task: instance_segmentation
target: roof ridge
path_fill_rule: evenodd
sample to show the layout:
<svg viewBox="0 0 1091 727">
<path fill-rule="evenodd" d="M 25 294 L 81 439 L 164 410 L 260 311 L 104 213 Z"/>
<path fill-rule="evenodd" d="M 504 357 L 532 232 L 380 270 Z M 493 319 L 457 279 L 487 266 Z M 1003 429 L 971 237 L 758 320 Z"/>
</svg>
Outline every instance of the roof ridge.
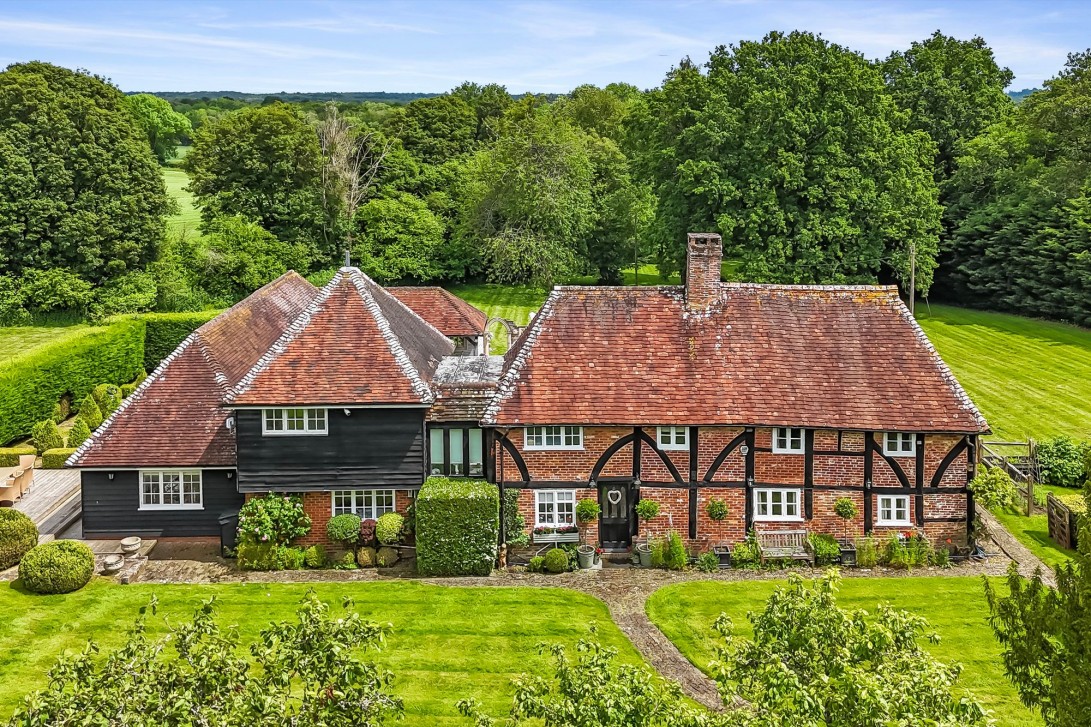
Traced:
<svg viewBox="0 0 1091 727">
<path fill-rule="evenodd" d="M 219 385 L 222 394 L 226 395 L 229 390 L 229 386 L 227 376 L 223 373 L 223 368 L 203 335 L 199 329 L 193 332 L 194 340 L 197 344 L 199 350 L 205 359 L 213 373 L 215 382 Z"/>
<path fill-rule="evenodd" d="M 497 385 L 496 395 L 486 408 L 482 417 L 482 423 L 489 424 L 495 423 L 495 418 L 502 403 L 514 393 L 516 380 L 528 361 L 533 350 L 535 341 L 545 320 L 551 317 L 554 311 L 554 305 L 559 298 L 561 292 L 558 285 L 550 294 L 521 336 L 515 343 L 520 346 L 510 365 L 501 377 Z"/>
<path fill-rule="evenodd" d="M 141 398 L 148 387 L 162 375 L 166 368 L 186 350 L 197 338 L 197 331 L 189 334 L 137 387 L 130 396 L 124 398 L 119 405 L 67 459 L 65 465 L 71 467 L 76 466 L 78 462 L 107 431 L 112 424 L 120 415 Z"/>
<path fill-rule="evenodd" d="M 316 290 L 319 290 L 304 277 L 294 270 L 288 270 L 284 274 L 260 287 L 244 298 L 228 308 L 221 311 L 215 316 L 204 323 L 197 330 L 199 331 L 216 323 L 220 324 L 239 310 L 252 306 L 254 296 L 275 288 L 290 280 L 299 279 Z"/>
<path fill-rule="evenodd" d="M 369 281 L 377 288 L 383 292 L 389 299 L 402 307 L 429 328 L 442 337 L 447 338 L 445 334 L 426 320 L 415 311 L 387 289 L 362 272 L 359 268 L 352 267 L 342 268 L 343 271 L 353 271 Z M 420 287 L 428 288 L 435 287 L 443 290 L 438 286 L 398 286 L 403 288 Z"/>
</svg>

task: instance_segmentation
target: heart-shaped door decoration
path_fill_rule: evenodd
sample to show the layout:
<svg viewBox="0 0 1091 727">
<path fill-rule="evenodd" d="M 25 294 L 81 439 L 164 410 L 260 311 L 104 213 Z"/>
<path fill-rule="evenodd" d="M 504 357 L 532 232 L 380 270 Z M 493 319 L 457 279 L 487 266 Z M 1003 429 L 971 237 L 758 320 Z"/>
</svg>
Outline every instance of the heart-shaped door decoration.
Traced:
<svg viewBox="0 0 1091 727">
<path fill-rule="evenodd" d="M 617 490 L 611 490 L 607 495 L 607 499 L 611 504 L 616 505 L 620 503 L 622 496 L 621 491 Z"/>
</svg>

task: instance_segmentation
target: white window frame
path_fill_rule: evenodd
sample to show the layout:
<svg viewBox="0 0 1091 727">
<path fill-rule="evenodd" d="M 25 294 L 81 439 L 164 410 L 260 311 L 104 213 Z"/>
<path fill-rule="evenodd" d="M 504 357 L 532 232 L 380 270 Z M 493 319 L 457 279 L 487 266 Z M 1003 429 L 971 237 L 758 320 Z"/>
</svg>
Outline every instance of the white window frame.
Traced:
<svg viewBox="0 0 1091 727">
<path fill-rule="evenodd" d="M 138 511 L 171 510 L 203 510 L 203 479 L 202 470 L 171 468 L 152 470 L 138 470 Z M 166 493 L 164 487 L 165 476 L 177 477 L 178 493 L 178 503 L 165 503 Z M 198 502 L 186 503 L 186 477 L 196 478 Z M 146 502 L 145 478 L 154 478 L 156 502 Z M 192 479 L 188 484 L 192 485 Z"/>
<path fill-rule="evenodd" d="M 337 490 L 331 491 L 331 516 L 349 513 L 356 514 L 363 520 L 371 519 L 376 520 L 383 514 L 390 512 L 396 512 L 396 495 L 393 489 L 355 489 L 353 490 Z M 338 497 L 350 498 L 351 502 L 347 508 L 338 506 Z M 389 506 L 384 504 L 381 508 L 377 503 L 377 498 L 381 496 L 385 498 L 389 497 Z"/>
<path fill-rule="evenodd" d="M 532 451 L 539 450 L 584 450 L 582 426 L 556 425 L 547 425 L 524 428 L 524 450 Z M 556 439 L 556 443 L 550 443 L 549 439 Z"/>
<path fill-rule="evenodd" d="M 302 407 L 277 407 L 262 409 L 262 436 L 328 436 L 328 411 L 324 408 Z M 289 429 L 290 424 L 297 421 L 303 426 L 298 429 Z"/>
<path fill-rule="evenodd" d="M 908 495 L 880 495 L 876 499 L 876 525 L 881 526 L 913 526 L 913 518 L 910 499 Z M 904 503 L 905 519 L 897 519 L 897 512 L 903 508 L 899 503 Z M 884 510 L 888 510 L 892 516 L 890 519 L 883 516 Z"/>
<path fill-rule="evenodd" d="M 549 527 L 553 528 L 564 527 L 577 524 L 575 516 L 576 496 L 576 490 L 551 489 L 549 490 L 535 490 L 535 522 L 534 527 Z M 553 512 L 548 514 L 553 517 L 553 522 L 548 522 L 543 519 L 543 513 L 541 507 L 546 496 L 552 499 Z M 561 504 L 565 505 L 566 516 L 564 522 L 560 522 Z M 558 499 L 561 495 L 564 499 Z"/>
<path fill-rule="evenodd" d="M 753 519 L 757 522 L 803 522 L 803 491 L 799 488 L 769 488 L 763 487 L 753 489 Z M 764 494 L 769 496 L 767 504 L 771 512 L 773 504 L 773 494 L 779 494 L 781 498 L 781 506 L 786 512 L 788 508 L 788 494 L 794 495 L 796 515 L 789 515 L 760 514 L 759 509 L 762 503 L 760 498 Z"/>
<path fill-rule="evenodd" d="M 772 452 L 778 454 L 803 454 L 805 451 L 806 433 L 806 429 L 802 428 L 784 427 L 777 427 L 772 429 Z M 796 431 L 798 434 L 798 447 L 793 442 Z M 786 441 L 786 445 L 782 445 L 777 442 L 782 438 Z"/>
<path fill-rule="evenodd" d="M 916 452 L 916 435 L 912 433 L 900 432 L 885 432 L 883 435 L 883 451 L 886 456 L 915 456 Z"/>
<path fill-rule="evenodd" d="M 658 447 L 662 450 L 673 450 L 680 451 L 689 449 L 689 428 L 686 426 L 659 426 L 657 429 L 657 435 L 656 440 Z M 664 435 L 666 433 L 669 443 L 664 443 Z M 677 442 L 679 433 L 681 436 L 681 443 Z"/>
</svg>

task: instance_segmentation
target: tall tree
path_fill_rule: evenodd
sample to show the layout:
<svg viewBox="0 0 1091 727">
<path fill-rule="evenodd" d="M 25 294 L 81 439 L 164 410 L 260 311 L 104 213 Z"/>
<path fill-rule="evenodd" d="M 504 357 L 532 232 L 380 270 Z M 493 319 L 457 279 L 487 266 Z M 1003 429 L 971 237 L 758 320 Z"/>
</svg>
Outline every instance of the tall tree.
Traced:
<svg viewBox="0 0 1091 727">
<path fill-rule="evenodd" d="M 489 84 L 481 85 L 467 81 L 452 90 L 451 95 L 464 101 L 474 110 L 477 118 L 477 125 L 474 140 L 479 143 L 486 143 L 495 139 L 498 132 L 498 123 L 506 110 L 514 101 L 504 86 L 497 84 Z"/>
<path fill-rule="evenodd" d="M 931 167 L 936 147 L 922 132 L 909 131 L 907 117 L 889 98 L 880 73 L 860 55 L 808 33 L 771 33 L 763 41 L 716 48 L 703 71 L 687 60 L 669 73 L 662 87 L 649 93 L 630 113 L 635 158 L 642 176 L 654 182 L 659 202 L 653 233 L 665 271 L 679 270 L 684 264 L 686 231 L 713 230 L 723 233 L 726 255 L 740 262 L 741 274 L 750 280 L 802 283 L 829 282 L 873 282 L 884 269 L 908 285 L 913 256 L 916 260 L 916 289 L 927 292 L 935 264 L 940 213 Z"/>
<path fill-rule="evenodd" d="M 168 101 L 150 94 L 138 94 L 126 97 L 129 106 L 138 123 L 145 133 L 152 150 L 161 165 L 176 156 L 179 143 L 193 131 L 190 120 L 182 114 L 175 111 Z"/>
<path fill-rule="evenodd" d="M 278 102 L 265 106 L 247 108 L 228 114 L 215 122 L 204 125 L 194 134 L 192 150 L 182 163 L 190 178 L 190 185 L 206 225 L 217 217 L 236 215 L 254 221 L 281 239 L 295 243 L 316 245 L 331 263 L 340 253 L 323 200 L 322 172 L 323 158 L 318 136 L 313 126 L 292 106 Z"/>
<path fill-rule="evenodd" d="M 121 92 L 102 78 L 44 63 L 35 62 L 9 66 L 0 76 L 0 275 L 20 275 L 24 270 L 58 268 L 72 270 L 93 283 L 143 268 L 154 257 L 165 232 L 165 215 L 172 209 L 158 165 Z"/>
<path fill-rule="evenodd" d="M 466 94 L 454 95 L 452 94 L 415 100 L 387 118 L 385 129 L 394 136 L 398 137 L 408 151 L 425 164 L 440 164 L 457 156 L 471 152 L 475 149 L 478 130 L 478 116 L 474 108 L 462 97 Z"/>
</svg>

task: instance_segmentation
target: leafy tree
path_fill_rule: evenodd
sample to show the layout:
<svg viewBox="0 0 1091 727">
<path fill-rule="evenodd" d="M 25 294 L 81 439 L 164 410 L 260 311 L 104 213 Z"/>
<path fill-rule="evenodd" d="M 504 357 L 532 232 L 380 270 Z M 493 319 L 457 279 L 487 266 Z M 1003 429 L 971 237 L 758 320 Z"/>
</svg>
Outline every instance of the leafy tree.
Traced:
<svg viewBox="0 0 1091 727">
<path fill-rule="evenodd" d="M 120 91 L 99 77 L 38 62 L 11 65 L 0 74 L 0 205 L 0 274 L 17 276 L 28 270 L 64 269 L 95 283 L 144 267 L 154 256 L 165 231 L 165 215 L 174 207 L 166 192 L 161 172 Z"/>
<path fill-rule="evenodd" d="M 310 252 L 307 247 L 282 241 L 259 225 L 236 216 L 213 219 L 206 226 L 207 234 L 196 243 L 190 273 L 193 286 L 201 288 L 222 304 L 230 305 L 292 269 L 306 271 L 310 263 Z"/>
<path fill-rule="evenodd" d="M 997 512 L 1016 505 L 1020 499 L 1018 488 L 1006 471 L 999 467 L 993 467 L 983 466 L 979 472 L 969 484 L 969 488 L 976 499 L 990 511 Z"/>
<path fill-rule="evenodd" d="M 19 281 L 23 303 L 31 313 L 47 313 L 61 311 L 85 312 L 94 297 L 94 292 L 91 284 L 73 272 L 60 268 L 53 268 L 41 270 L 28 270 Z"/>
<path fill-rule="evenodd" d="M 645 251 L 642 241 L 654 213 L 654 198 L 649 187 L 634 182 L 630 173 L 628 160 L 612 140 L 592 134 L 586 138 L 587 149 L 593 172 L 591 187 L 593 214 L 593 225 L 583 244 L 584 256 L 591 267 L 597 271 L 599 283 L 617 285 L 622 283 L 621 268 L 629 264 L 638 264 Z"/>
<path fill-rule="evenodd" d="M 391 693 L 392 674 L 359 657 L 361 650 L 380 647 L 388 628 L 362 620 L 357 612 L 334 616 L 312 591 L 303 600 L 295 622 L 270 623 L 248 647 L 249 657 L 239 652 L 242 644 L 238 629 L 223 629 L 214 621 L 214 599 L 199 606 L 192 622 L 171 626 L 167 637 L 153 638 L 148 635 L 147 613 L 156 614 L 156 599 L 136 622 L 125 644 L 99 658 L 100 647 L 92 641 L 81 653 L 62 657 L 50 672 L 49 687 L 27 697 L 10 722 L 13 727 L 71 724 L 124 724 L 136 727 L 205 725 L 294 725 L 298 727 L 376 727 L 403 713 L 402 701 Z"/>
<path fill-rule="evenodd" d="M 660 249 L 660 265 L 667 273 L 683 267 L 687 231 L 714 230 L 724 234 L 725 254 L 741 262 L 741 274 L 750 280 L 799 283 L 873 282 L 884 268 L 908 284 L 911 256 L 916 258 L 918 290 L 928 291 L 935 263 L 940 214 L 931 168 L 936 146 L 922 133 L 908 130 L 908 119 L 886 92 L 881 73 L 859 55 L 808 33 L 770 33 L 763 41 L 716 48 L 703 71 L 687 60 L 669 73 L 662 87 L 646 94 L 629 112 L 633 152 L 641 176 L 653 181 L 659 204 L 651 235 Z"/>
<path fill-rule="evenodd" d="M 969 697 L 956 697 L 953 693 L 961 668 L 936 661 L 918 642 L 927 629 L 925 618 L 881 604 L 874 616 L 863 611 L 847 612 L 837 606 L 835 593 L 838 576 L 833 571 L 810 587 L 797 575 L 790 576 L 788 585 L 776 589 L 760 613 L 751 614 L 753 639 L 735 636 L 731 621 L 722 615 L 715 626 L 724 640 L 712 669 L 726 702 L 736 704 L 743 723 L 757 727 L 791 724 L 795 727 L 820 727 L 826 725 L 928 724 L 970 727 L 990 723 L 981 707 Z"/>
<path fill-rule="evenodd" d="M 337 256 L 337 241 L 331 238 L 326 208 L 323 204 L 322 172 L 323 158 L 317 133 L 298 110 L 286 104 L 277 103 L 266 106 L 245 108 L 227 115 L 216 122 L 202 126 L 193 136 L 193 147 L 182 164 L 190 177 L 190 189 L 201 207 L 203 221 L 206 226 L 219 217 L 238 215 L 254 222 L 280 239 L 295 244 L 317 246 L 325 257 L 332 259 Z"/>
<path fill-rule="evenodd" d="M 445 231 L 442 221 L 431 212 L 424 201 L 405 193 L 370 201 L 361 208 L 356 220 L 360 228 L 353 250 L 358 266 L 371 277 L 384 284 L 402 281 L 430 282 L 443 277 L 442 252 Z"/>
<path fill-rule="evenodd" d="M 478 130 L 478 115 L 473 106 L 464 99 L 465 93 L 420 99 L 411 102 L 387 119 L 387 130 L 402 141 L 404 148 L 424 164 L 440 164 L 454 157 L 471 152 L 475 149 Z"/>
<path fill-rule="evenodd" d="M 629 90 L 621 85 L 615 85 L 616 92 L 609 87 L 603 90 L 589 83 L 578 87 L 556 102 L 556 111 L 585 131 L 589 131 L 618 142 L 622 134 L 622 126 L 628 111 L 628 99 L 621 94 Z"/>
<path fill-rule="evenodd" d="M 450 92 L 451 95 L 464 101 L 475 111 L 477 123 L 474 140 L 480 144 L 490 142 L 496 138 L 499 121 L 508 107 L 514 102 L 504 86 L 495 83 L 482 85 L 467 81 L 461 84 Z"/>
<path fill-rule="evenodd" d="M 130 108 L 139 125 L 144 131 L 152 150 L 161 165 L 176 156 L 179 143 L 193 131 L 190 120 L 185 116 L 175 111 L 168 101 L 150 94 L 135 94 L 126 98 Z"/>
</svg>

